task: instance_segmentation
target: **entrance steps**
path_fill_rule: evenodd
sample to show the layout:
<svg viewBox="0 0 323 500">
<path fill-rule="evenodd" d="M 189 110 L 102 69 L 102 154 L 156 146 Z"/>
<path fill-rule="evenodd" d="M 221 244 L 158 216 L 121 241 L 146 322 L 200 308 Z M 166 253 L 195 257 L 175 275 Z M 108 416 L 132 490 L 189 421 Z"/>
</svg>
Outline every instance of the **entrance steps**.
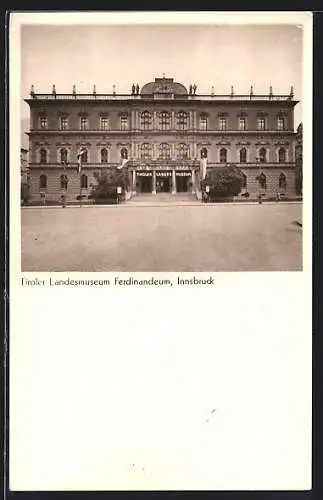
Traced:
<svg viewBox="0 0 323 500">
<path fill-rule="evenodd" d="M 168 193 L 159 193 L 155 195 L 150 193 L 148 194 L 137 194 L 133 196 L 127 203 L 127 205 L 146 206 L 158 206 L 189 205 L 200 205 L 201 202 L 197 199 L 196 195 L 189 193 L 178 193 L 174 194 Z"/>
</svg>

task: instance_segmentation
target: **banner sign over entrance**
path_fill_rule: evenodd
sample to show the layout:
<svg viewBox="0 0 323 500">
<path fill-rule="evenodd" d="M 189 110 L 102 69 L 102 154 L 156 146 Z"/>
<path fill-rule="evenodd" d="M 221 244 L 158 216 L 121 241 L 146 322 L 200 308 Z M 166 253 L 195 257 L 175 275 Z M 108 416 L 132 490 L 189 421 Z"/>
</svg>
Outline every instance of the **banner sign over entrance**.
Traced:
<svg viewBox="0 0 323 500">
<path fill-rule="evenodd" d="M 156 176 L 163 177 L 171 177 L 172 173 L 171 171 L 167 171 L 163 172 L 158 171 L 157 173 L 156 171 Z"/>
<path fill-rule="evenodd" d="M 146 172 L 142 171 L 144 172 L 137 172 L 136 175 L 140 177 L 150 177 L 152 176 L 152 172 Z"/>
<path fill-rule="evenodd" d="M 186 177 L 190 176 L 189 177 L 191 176 L 191 172 L 187 171 L 189 172 L 176 172 L 176 176 L 181 177 Z"/>
</svg>

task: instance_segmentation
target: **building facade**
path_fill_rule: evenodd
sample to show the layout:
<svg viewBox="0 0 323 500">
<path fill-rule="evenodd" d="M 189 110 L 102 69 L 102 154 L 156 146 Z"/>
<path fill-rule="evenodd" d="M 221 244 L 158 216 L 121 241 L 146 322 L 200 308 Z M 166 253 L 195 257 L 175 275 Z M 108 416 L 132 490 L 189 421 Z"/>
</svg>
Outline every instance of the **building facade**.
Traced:
<svg viewBox="0 0 323 500">
<path fill-rule="evenodd" d="M 68 177 L 67 193 L 68 199 L 75 199 L 79 194 L 88 195 L 101 170 L 117 165 L 126 158 L 133 194 L 167 192 L 172 193 L 194 191 L 199 189 L 201 158 L 207 158 L 207 168 L 235 164 L 242 168 L 245 177 L 243 191 L 249 193 L 250 197 L 257 197 L 260 187 L 267 196 L 275 195 L 279 191 L 291 196 L 295 194 L 295 156 L 296 134 L 294 130 L 294 108 L 297 103 L 292 88 L 288 95 L 274 95 L 270 87 L 268 95 L 255 95 L 252 88 L 248 95 L 236 95 L 232 87 L 229 96 L 217 95 L 212 88 L 211 95 L 198 95 L 196 85 L 186 87 L 170 78 L 161 77 L 140 87 L 134 84 L 128 94 L 98 94 L 94 85 L 92 94 L 78 94 L 74 85 L 72 94 L 58 94 L 54 85 L 51 94 L 36 94 L 32 86 L 29 98 L 25 100 L 30 105 L 29 158 L 30 186 L 31 197 L 38 200 L 45 192 L 48 199 L 59 200 L 66 185 L 64 178 Z M 77 174 L 77 152 L 84 147 L 81 175 Z"/>
<path fill-rule="evenodd" d="M 295 177 L 296 195 L 302 195 L 303 179 L 303 126 L 301 122 L 297 128 L 296 136 L 295 155 L 295 159 L 296 169 L 295 173 L 296 179 Z"/>
<path fill-rule="evenodd" d="M 29 177 L 28 158 L 28 150 L 22 147 L 21 146 L 20 153 L 20 165 L 21 179 L 21 183 L 24 184 L 29 184 Z"/>
</svg>

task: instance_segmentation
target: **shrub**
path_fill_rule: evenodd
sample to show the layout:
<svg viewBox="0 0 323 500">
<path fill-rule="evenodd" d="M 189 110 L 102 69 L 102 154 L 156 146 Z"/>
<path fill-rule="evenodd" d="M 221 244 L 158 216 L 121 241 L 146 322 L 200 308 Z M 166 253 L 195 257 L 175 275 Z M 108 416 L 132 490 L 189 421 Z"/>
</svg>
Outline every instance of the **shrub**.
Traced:
<svg viewBox="0 0 323 500">
<path fill-rule="evenodd" d="M 209 197 L 212 199 L 219 199 L 237 196 L 241 191 L 243 184 L 243 174 L 240 168 L 235 165 L 227 165 L 223 167 L 216 167 L 208 170 L 205 178 L 202 182 L 202 190 L 206 192 L 206 186 L 209 186 Z"/>
<path fill-rule="evenodd" d="M 92 187 L 92 191 L 90 195 L 96 201 L 104 199 L 115 199 L 120 198 L 120 194 L 117 193 L 117 188 L 121 187 L 123 195 L 129 185 L 128 178 L 128 169 L 124 167 L 123 169 L 118 169 L 115 167 L 106 170 L 96 177 L 97 185 Z"/>
</svg>

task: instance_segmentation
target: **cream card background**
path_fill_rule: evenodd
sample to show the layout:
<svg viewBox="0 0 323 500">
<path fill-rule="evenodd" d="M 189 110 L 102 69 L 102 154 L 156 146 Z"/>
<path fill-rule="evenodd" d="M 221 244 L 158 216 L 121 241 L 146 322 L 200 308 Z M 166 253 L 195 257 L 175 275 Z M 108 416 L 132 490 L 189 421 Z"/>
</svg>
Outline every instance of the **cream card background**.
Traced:
<svg viewBox="0 0 323 500">
<path fill-rule="evenodd" d="M 11 17 L 10 51 L 10 236 L 10 489 L 15 490 L 216 489 L 306 489 L 311 487 L 311 193 L 312 19 L 309 13 L 220 14 L 208 13 L 108 14 L 75 13 L 15 14 Z M 304 31 L 303 112 L 304 134 L 304 270 L 297 273 L 214 273 L 215 283 L 212 287 L 170 288 L 131 287 L 98 289 L 57 287 L 21 288 L 21 276 L 32 277 L 36 275 L 20 272 L 20 207 L 19 203 L 20 87 L 19 31 L 22 23 L 117 23 L 124 22 L 171 23 L 280 23 L 301 25 Z M 39 279 L 50 278 L 48 273 L 37 273 Z M 111 273 L 95 275 L 113 278 Z M 55 273 L 55 279 L 68 275 Z M 94 277 L 84 272 L 81 277 Z M 206 311 L 213 311 L 211 319 Z"/>
</svg>

